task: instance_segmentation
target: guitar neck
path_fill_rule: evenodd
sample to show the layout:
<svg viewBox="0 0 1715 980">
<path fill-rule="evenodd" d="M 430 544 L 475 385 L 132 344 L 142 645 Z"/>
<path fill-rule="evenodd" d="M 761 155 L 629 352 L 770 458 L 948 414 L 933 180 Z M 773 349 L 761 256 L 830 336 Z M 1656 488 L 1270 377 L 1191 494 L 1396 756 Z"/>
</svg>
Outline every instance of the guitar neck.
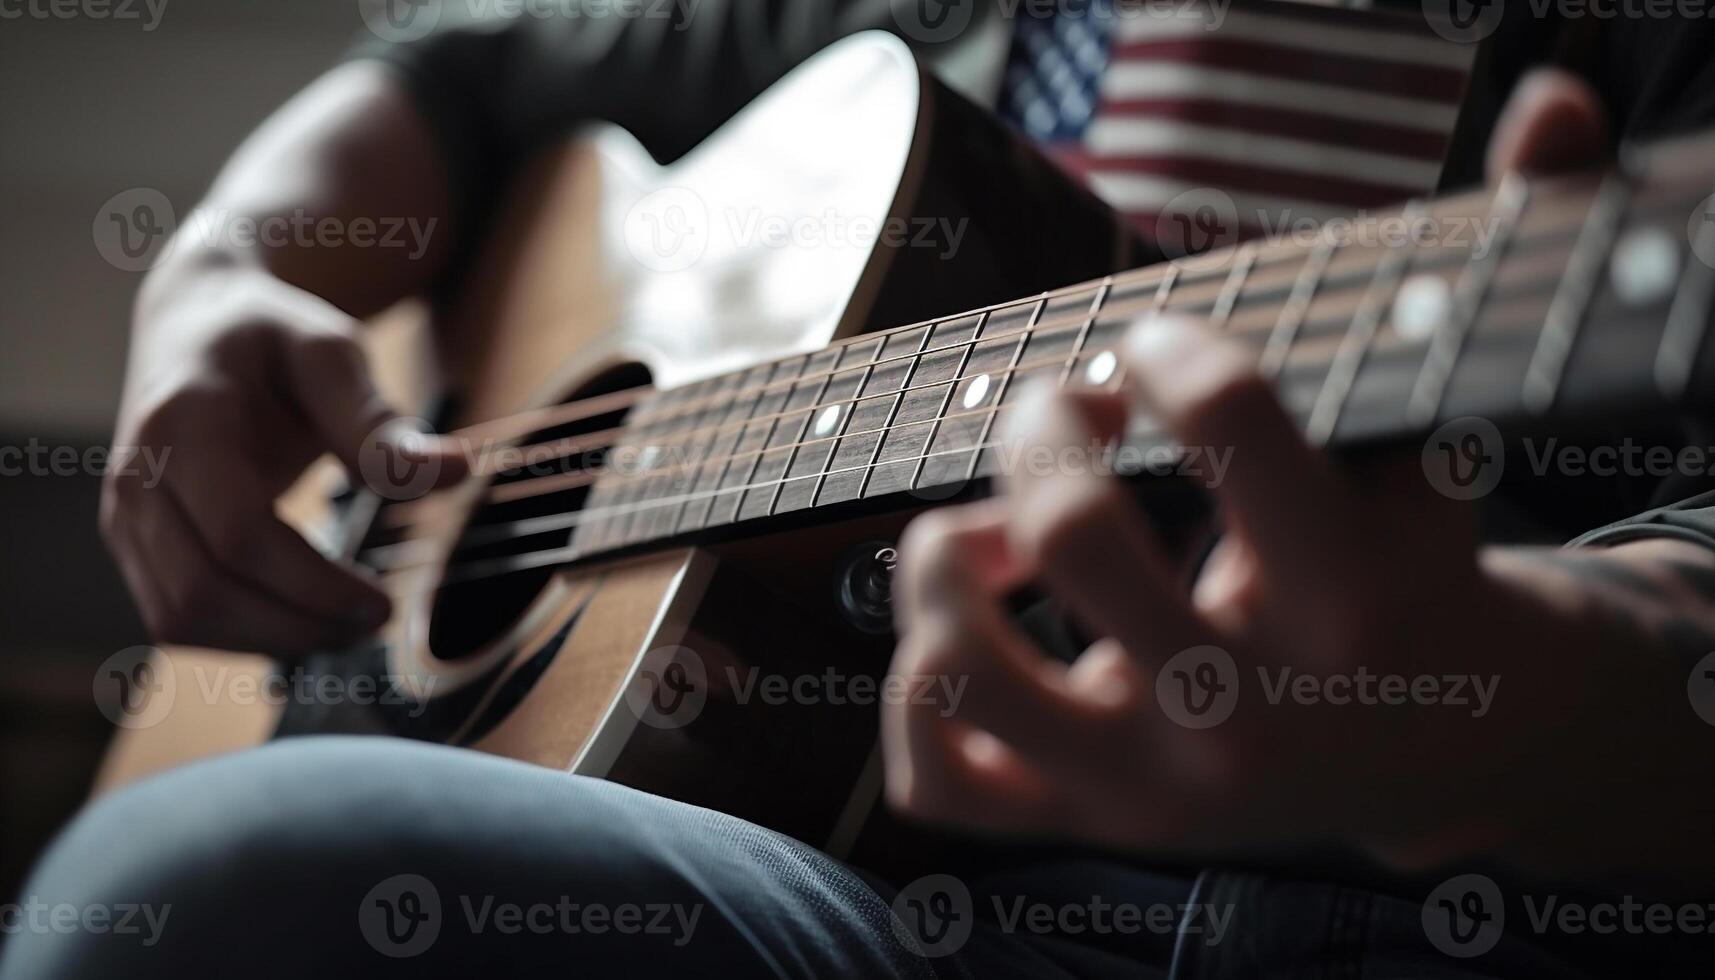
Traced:
<svg viewBox="0 0 1715 980">
<path fill-rule="evenodd" d="M 1012 464 L 994 431 L 997 416 L 1027 382 L 1114 389 L 1123 382 L 1114 347 L 1126 326 L 1151 312 L 1194 316 L 1249 348 L 1310 440 L 1329 448 L 1416 438 L 1453 419 L 1477 415 L 1503 428 L 1611 414 L 1682 409 L 1690 403 L 1715 295 L 1715 180 L 1706 164 L 1715 140 L 1698 138 L 1640 150 L 1606 171 L 1536 181 L 1513 175 L 1493 190 L 1409 205 L 1398 211 L 1315 225 L 1264 227 L 1263 237 L 1241 245 L 935 321 L 906 326 L 659 393 L 634 408 L 618 443 L 636 465 L 612 468 L 597 481 L 568 552 L 574 558 L 740 521 L 906 491 L 931 499 Z M 1146 419 L 1137 419 L 1126 441 L 1134 461 L 1158 459 L 1178 449 Z"/>
</svg>

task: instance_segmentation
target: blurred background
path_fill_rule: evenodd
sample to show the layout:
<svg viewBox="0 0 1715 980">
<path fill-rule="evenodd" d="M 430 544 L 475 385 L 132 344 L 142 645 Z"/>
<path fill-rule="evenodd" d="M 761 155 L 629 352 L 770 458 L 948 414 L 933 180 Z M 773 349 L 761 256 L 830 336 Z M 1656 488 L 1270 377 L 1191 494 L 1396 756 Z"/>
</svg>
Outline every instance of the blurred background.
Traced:
<svg viewBox="0 0 1715 980">
<path fill-rule="evenodd" d="M 124 191 L 144 187 L 163 193 L 180 216 L 192 206 L 231 148 L 271 110 L 335 60 L 363 31 L 357 0 L 91 0 L 69 6 L 46 0 L 3 0 L 0 4 L 0 312 L 0 447 L 66 454 L 108 444 L 121 387 L 130 304 L 141 275 L 114 267 L 96 248 L 94 228 L 105 201 Z M 108 655 L 147 639 L 97 532 L 98 473 L 31 474 L 13 450 L 0 458 L 0 627 L 0 894 L 11 897 L 43 843 L 82 801 L 111 728 L 91 697 L 95 670 Z"/>
</svg>

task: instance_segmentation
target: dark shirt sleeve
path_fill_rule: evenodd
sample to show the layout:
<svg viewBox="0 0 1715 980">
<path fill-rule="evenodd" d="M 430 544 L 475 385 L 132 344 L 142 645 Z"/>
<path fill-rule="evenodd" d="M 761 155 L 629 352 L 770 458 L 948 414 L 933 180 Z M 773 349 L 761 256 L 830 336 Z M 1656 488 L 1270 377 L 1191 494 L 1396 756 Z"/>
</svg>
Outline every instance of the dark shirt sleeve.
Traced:
<svg viewBox="0 0 1715 980">
<path fill-rule="evenodd" d="M 441 149 L 452 186 L 454 214 L 467 231 L 478 225 L 509 178 L 533 153 L 568 135 L 584 122 L 605 121 L 624 127 L 663 163 L 682 155 L 795 65 L 839 38 L 868 28 L 895 28 L 886 0 L 637 0 L 612 4 L 628 14 L 580 15 L 580 5 L 537 5 L 522 15 L 453 18 L 456 5 L 446 2 L 443 19 L 425 37 L 393 44 L 372 39 L 354 49 L 354 57 L 382 59 L 399 70 Z"/>
<path fill-rule="evenodd" d="M 1569 543 L 1571 547 L 1589 546 L 1605 547 L 1648 538 L 1668 537 L 1683 540 L 1715 549 L 1715 490 L 1671 504 L 1656 508 L 1585 533 Z"/>
</svg>

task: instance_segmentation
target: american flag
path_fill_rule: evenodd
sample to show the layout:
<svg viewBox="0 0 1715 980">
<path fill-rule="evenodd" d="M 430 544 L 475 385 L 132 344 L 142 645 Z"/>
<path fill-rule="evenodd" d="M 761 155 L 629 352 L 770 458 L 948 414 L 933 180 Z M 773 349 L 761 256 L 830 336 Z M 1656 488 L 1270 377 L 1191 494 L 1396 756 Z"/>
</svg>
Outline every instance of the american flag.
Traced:
<svg viewBox="0 0 1715 980">
<path fill-rule="evenodd" d="M 1030 2 L 1020 5 L 1000 95 L 1000 113 L 1170 252 L 1185 245 L 1162 218 L 1215 198 L 1242 235 L 1288 220 L 1320 220 L 1423 195 L 1436 185 L 1476 47 L 1439 36 L 1421 16 L 1283 0 L 1062 0 L 1033 15 Z"/>
</svg>

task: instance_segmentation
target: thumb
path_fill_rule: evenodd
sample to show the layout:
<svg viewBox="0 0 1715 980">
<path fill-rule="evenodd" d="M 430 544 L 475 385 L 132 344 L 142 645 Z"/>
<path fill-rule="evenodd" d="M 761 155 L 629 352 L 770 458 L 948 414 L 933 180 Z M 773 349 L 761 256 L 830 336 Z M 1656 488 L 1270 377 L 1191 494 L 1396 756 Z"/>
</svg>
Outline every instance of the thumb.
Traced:
<svg viewBox="0 0 1715 980">
<path fill-rule="evenodd" d="M 353 480 L 388 500 L 408 500 L 453 484 L 467 475 L 469 468 L 458 441 L 434 435 L 424 420 L 402 416 L 379 394 L 370 375 L 367 356 L 348 332 L 324 329 L 296 336 L 287 347 L 287 374 L 296 399 L 310 426 L 323 438 L 326 448 L 341 460 Z"/>
<path fill-rule="evenodd" d="M 1587 83 L 1562 69 L 1546 68 L 1533 71 L 1516 87 L 1503 110 L 1490 140 L 1487 158 L 1488 177 L 1492 183 L 1508 171 L 1553 172 L 1589 166 L 1602 160 L 1609 152 L 1608 118 L 1599 97 Z"/>
</svg>

